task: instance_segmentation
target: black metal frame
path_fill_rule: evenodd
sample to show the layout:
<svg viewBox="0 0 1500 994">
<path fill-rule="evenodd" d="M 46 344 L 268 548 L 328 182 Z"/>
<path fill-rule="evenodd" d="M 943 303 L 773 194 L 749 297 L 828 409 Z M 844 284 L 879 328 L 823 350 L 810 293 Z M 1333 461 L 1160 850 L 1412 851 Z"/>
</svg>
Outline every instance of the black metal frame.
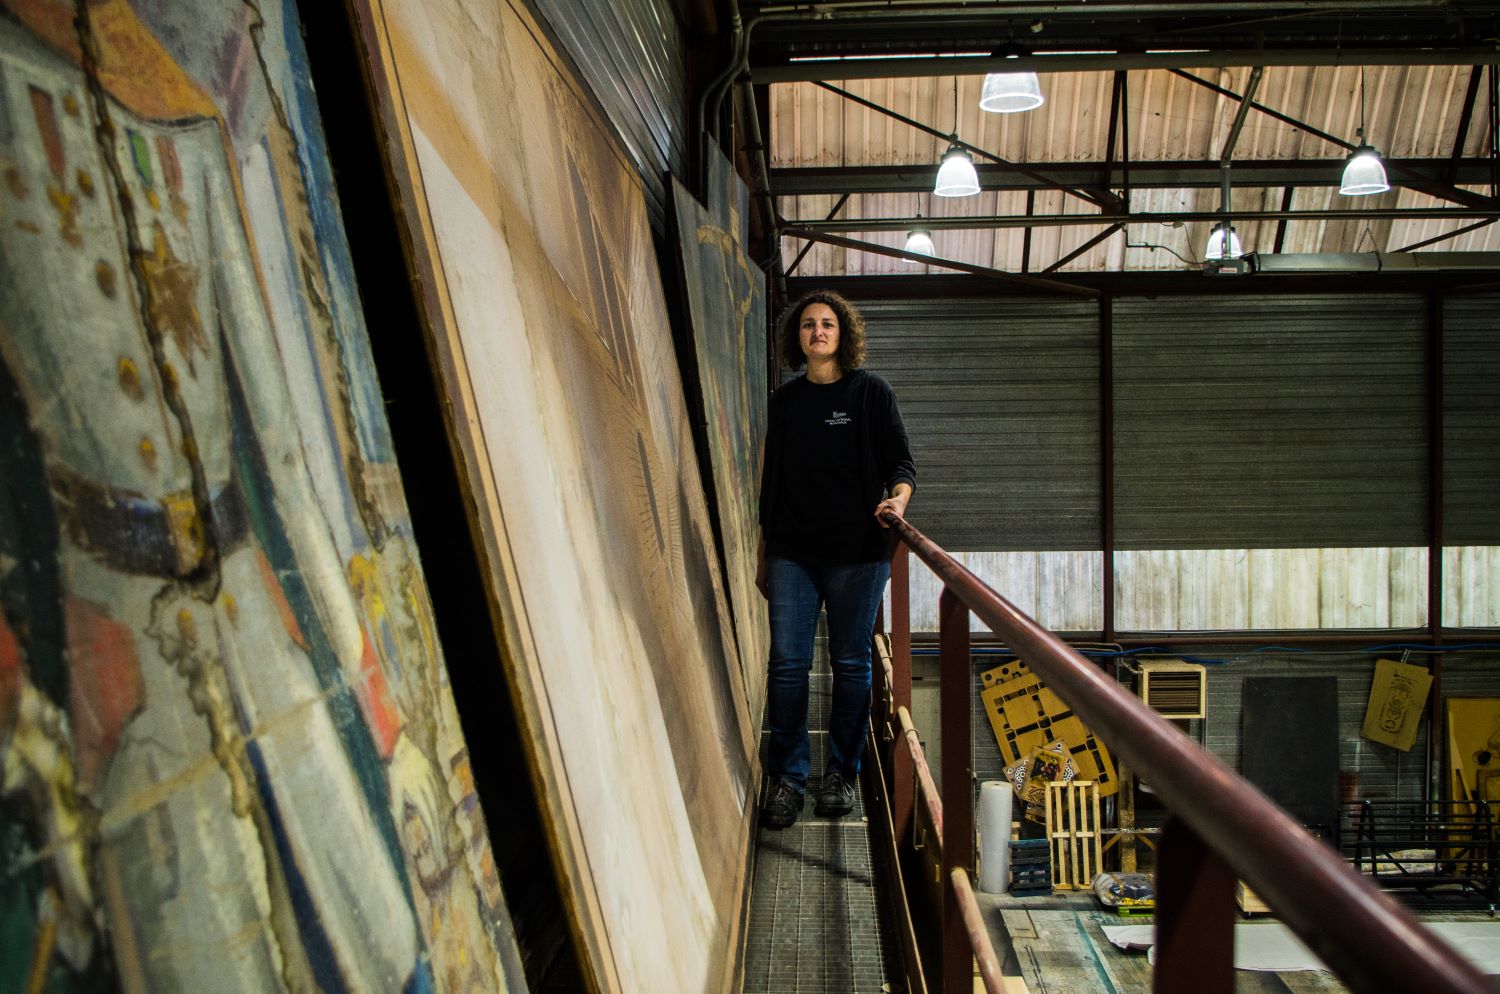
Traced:
<svg viewBox="0 0 1500 994">
<path fill-rule="evenodd" d="M 1359 873 L 1412 906 L 1423 908 L 1475 908 L 1494 911 L 1500 898 L 1500 830 L 1489 802 L 1368 799 L 1341 806 L 1339 849 Z"/>
</svg>

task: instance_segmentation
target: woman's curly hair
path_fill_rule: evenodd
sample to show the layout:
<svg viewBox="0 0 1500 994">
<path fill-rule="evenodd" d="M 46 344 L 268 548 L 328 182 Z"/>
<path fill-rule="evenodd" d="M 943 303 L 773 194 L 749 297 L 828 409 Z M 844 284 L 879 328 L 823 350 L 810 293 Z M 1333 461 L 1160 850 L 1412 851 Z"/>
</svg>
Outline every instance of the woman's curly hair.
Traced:
<svg viewBox="0 0 1500 994">
<path fill-rule="evenodd" d="M 836 357 L 841 372 L 848 373 L 860 367 L 866 358 L 865 322 L 857 308 L 839 294 L 828 290 L 817 290 L 807 294 L 783 311 L 778 323 L 777 344 L 783 366 L 794 371 L 802 369 L 807 359 L 800 345 L 799 325 L 802 313 L 811 304 L 824 304 L 834 312 L 839 324 L 839 342 Z"/>
</svg>

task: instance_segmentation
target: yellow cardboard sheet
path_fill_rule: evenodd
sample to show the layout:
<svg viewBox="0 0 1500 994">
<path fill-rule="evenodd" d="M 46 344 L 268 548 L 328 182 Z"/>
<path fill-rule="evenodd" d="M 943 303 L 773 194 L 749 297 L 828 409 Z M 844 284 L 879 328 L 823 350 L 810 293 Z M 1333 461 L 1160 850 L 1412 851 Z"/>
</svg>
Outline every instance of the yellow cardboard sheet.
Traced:
<svg viewBox="0 0 1500 994">
<path fill-rule="evenodd" d="M 1041 681 L 1021 660 L 1010 660 L 982 674 L 981 700 L 997 741 L 1004 766 L 1009 767 L 1032 755 L 1033 751 L 1055 740 L 1065 743 L 1079 779 L 1097 781 L 1101 797 L 1112 796 L 1118 789 L 1118 779 L 1110 756 L 1106 748 L 1057 695 L 1042 685 Z"/>
<path fill-rule="evenodd" d="M 1414 742 L 1432 680 L 1427 668 L 1384 659 L 1377 660 L 1371 692 L 1361 732 L 1363 737 L 1405 751 L 1410 750 Z"/>
</svg>

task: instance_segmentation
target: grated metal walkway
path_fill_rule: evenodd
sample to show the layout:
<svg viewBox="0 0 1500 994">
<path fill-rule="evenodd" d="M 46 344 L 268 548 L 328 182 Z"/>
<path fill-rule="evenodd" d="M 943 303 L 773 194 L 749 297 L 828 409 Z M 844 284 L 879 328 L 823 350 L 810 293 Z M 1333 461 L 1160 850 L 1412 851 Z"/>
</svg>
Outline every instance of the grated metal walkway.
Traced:
<svg viewBox="0 0 1500 994">
<path fill-rule="evenodd" d="M 862 783 L 856 785 L 855 810 L 841 819 L 818 818 L 811 790 L 796 824 L 784 830 L 759 829 L 747 934 L 744 994 L 885 994 L 903 989 L 897 942 L 887 906 L 876 889 L 877 868 L 871 854 L 881 852 L 873 843 L 866 794 Z M 827 728 L 832 678 L 827 665 L 825 641 L 819 637 L 811 682 L 809 717 L 812 742 L 811 789 L 821 780 L 828 753 Z M 769 735 L 762 731 L 762 762 Z M 769 789 L 763 784 L 761 802 L 763 806 Z"/>
</svg>

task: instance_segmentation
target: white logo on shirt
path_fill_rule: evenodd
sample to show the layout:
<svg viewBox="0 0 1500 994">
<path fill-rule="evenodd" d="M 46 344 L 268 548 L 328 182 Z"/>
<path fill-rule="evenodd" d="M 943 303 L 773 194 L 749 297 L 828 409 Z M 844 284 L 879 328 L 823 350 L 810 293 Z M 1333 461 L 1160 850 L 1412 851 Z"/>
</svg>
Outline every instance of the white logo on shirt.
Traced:
<svg viewBox="0 0 1500 994">
<path fill-rule="evenodd" d="M 832 416 L 824 421 L 827 426 L 837 426 L 850 424 L 851 420 L 846 412 L 835 411 L 831 412 Z"/>
</svg>

